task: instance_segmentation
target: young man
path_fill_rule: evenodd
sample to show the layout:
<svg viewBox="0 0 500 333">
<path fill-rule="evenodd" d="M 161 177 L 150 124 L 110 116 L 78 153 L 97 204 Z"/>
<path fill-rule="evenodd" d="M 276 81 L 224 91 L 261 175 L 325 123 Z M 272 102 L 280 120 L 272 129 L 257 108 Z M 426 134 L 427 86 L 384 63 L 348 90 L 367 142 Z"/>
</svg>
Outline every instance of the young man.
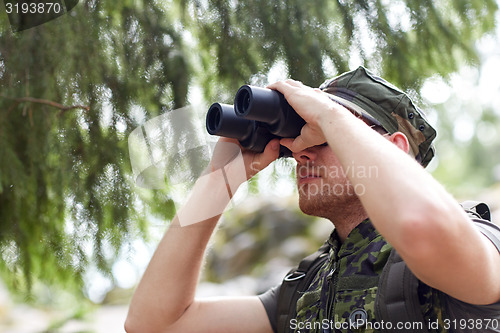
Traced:
<svg viewBox="0 0 500 333">
<path fill-rule="evenodd" d="M 243 151 L 247 180 L 278 157 L 279 143 L 289 148 L 297 162 L 297 178 L 300 208 L 304 213 L 328 218 L 336 227 L 329 240 L 329 256 L 295 305 L 296 313 L 285 326 L 285 331 L 308 332 L 351 331 L 354 327 L 335 325 L 348 322 L 351 315 L 360 313 L 365 323 L 379 323 L 373 305 L 378 289 L 379 279 L 393 247 L 418 279 L 419 308 L 426 323 L 439 325 L 435 331 L 460 330 L 458 319 L 465 315 L 474 320 L 465 331 L 500 331 L 500 307 L 500 250 L 493 243 L 500 241 L 498 230 L 492 227 L 485 233 L 481 232 L 454 199 L 423 168 L 433 156 L 432 141 L 436 134 L 407 96 L 361 66 L 326 83 L 319 89 L 312 89 L 292 80 L 274 83 L 268 87 L 280 91 L 289 103 L 306 122 L 299 137 L 292 139 L 272 140 L 261 154 Z M 179 228 L 179 219 L 175 219 L 159 245 L 133 298 L 125 327 L 128 332 L 276 332 L 278 287 L 259 297 L 220 298 L 196 300 L 194 295 L 207 244 L 220 216 Z M 194 190 L 205 194 L 219 206 L 227 205 L 227 186 L 234 190 L 233 174 L 230 169 L 226 175 L 227 184 L 213 177 Z M 332 325 L 313 325 L 326 319 Z M 366 325 L 355 331 L 373 331 Z M 235 142 L 224 138 L 219 142 Z"/>
</svg>

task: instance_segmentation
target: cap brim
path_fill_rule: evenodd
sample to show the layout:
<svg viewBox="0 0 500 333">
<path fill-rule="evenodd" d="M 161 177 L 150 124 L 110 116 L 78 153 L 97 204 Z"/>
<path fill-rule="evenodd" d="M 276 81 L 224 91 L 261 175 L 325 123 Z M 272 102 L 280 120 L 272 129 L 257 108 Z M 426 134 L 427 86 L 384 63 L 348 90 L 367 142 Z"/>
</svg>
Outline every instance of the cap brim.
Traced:
<svg viewBox="0 0 500 333">
<path fill-rule="evenodd" d="M 353 112 L 357 115 L 369 121 L 373 124 L 380 126 L 386 130 L 384 126 L 376 119 L 370 115 L 367 111 L 362 108 L 354 103 L 343 98 L 332 94 L 331 93 L 327 93 L 328 97 L 335 102 L 336 102 L 341 105 Z"/>
</svg>

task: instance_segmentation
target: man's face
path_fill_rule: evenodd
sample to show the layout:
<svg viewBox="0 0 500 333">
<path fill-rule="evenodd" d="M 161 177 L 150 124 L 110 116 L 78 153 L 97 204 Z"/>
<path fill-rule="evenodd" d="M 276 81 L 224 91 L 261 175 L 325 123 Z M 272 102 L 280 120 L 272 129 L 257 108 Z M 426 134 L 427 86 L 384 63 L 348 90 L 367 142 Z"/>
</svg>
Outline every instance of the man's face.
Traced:
<svg viewBox="0 0 500 333">
<path fill-rule="evenodd" d="M 361 205 L 358 195 L 363 195 L 365 191 L 364 185 L 358 184 L 355 188 L 349 181 L 348 176 L 360 178 L 367 177 L 369 178 L 378 176 L 378 169 L 376 165 L 367 167 L 347 163 L 343 168 L 338 159 L 331 148 L 326 144 L 311 147 L 293 154 L 293 156 L 297 162 L 296 174 L 299 197 L 299 206 L 305 214 L 327 218 L 331 220 L 340 211 L 338 210 Z M 372 124 L 368 120 L 361 118 L 367 126 L 381 135 L 390 139 L 387 132 L 381 126 Z"/>
<path fill-rule="evenodd" d="M 299 197 L 299 205 L 302 211 L 306 214 L 328 218 L 337 210 L 346 207 L 350 204 L 359 201 L 357 194 L 361 189 L 353 187 L 347 177 L 347 173 L 355 171 L 353 166 L 347 166 L 346 170 L 343 169 L 339 161 L 330 147 L 326 145 L 314 146 L 293 154 L 294 157 L 297 162 L 296 172 Z"/>
</svg>

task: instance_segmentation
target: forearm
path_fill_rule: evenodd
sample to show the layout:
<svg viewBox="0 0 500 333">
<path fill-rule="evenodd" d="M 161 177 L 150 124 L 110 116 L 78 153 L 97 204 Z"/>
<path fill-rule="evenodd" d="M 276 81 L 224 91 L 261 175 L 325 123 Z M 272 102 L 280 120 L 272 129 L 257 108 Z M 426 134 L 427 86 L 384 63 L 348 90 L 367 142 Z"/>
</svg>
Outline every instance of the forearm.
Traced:
<svg viewBox="0 0 500 333">
<path fill-rule="evenodd" d="M 298 154 L 304 150 L 327 141 L 337 160 L 332 164 L 335 168 L 339 163 L 361 202 L 364 210 L 376 228 L 399 253 L 413 273 L 425 283 L 463 301 L 484 304 L 498 300 L 498 293 L 490 293 L 491 289 L 498 291 L 498 275 L 500 264 L 498 252 L 491 242 L 478 231 L 451 195 L 412 158 L 406 153 L 409 149 L 409 143 L 406 136 L 399 132 L 384 137 L 369 127 L 345 108 L 333 102 L 323 92 L 305 86 L 299 82 L 291 80 L 275 83 L 269 87 L 281 91 L 292 106 L 307 122 L 296 139 L 283 139 L 282 143 Z M 319 154 L 315 151 L 307 153 Z"/>
<path fill-rule="evenodd" d="M 376 228 L 399 253 L 413 273 L 425 283 L 463 301 L 478 304 L 487 304 L 498 301 L 498 268 L 500 264 L 498 253 L 489 241 L 476 230 L 462 209 L 448 192 L 410 156 L 403 151 L 398 146 L 367 127 L 363 122 L 340 110 L 339 114 L 333 114 L 322 121 L 322 130 L 355 189 L 368 215 Z"/>
<path fill-rule="evenodd" d="M 178 320 L 188 307 L 192 304 L 207 245 L 220 217 L 223 209 L 229 201 L 229 197 L 225 182 L 218 177 L 209 176 L 201 182 L 197 182 L 190 200 L 182 210 L 183 220 L 179 221 L 179 216 L 175 217 L 171 225 L 165 234 L 153 256 L 149 265 L 133 297 L 130 307 L 126 325 L 131 332 L 138 328 L 140 332 L 156 331 L 166 328 Z M 195 218 L 206 217 L 203 221 L 187 221 L 186 219 L 192 217 L 191 212 L 196 212 Z M 221 210 L 217 213 L 212 208 L 217 207 Z M 204 198 L 203 203 L 198 200 Z M 186 226 L 181 227 L 180 222 Z"/>
<path fill-rule="evenodd" d="M 365 123 L 355 117 L 348 111 L 342 108 L 333 107 L 330 113 L 325 112 L 320 125 L 330 146 L 334 151 L 372 221 L 379 231 L 396 247 L 408 245 L 406 236 L 408 228 L 419 228 L 433 223 L 436 216 L 436 208 L 439 207 L 439 214 L 453 220 L 455 215 L 462 213 L 453 198 L 411 157 L 381 135 L 367 127 Z M 433 225 L 434 231 L 439 231 L 440 226 L 446 227 L 451 225 L 444 221 L 442 225 Z M 423 222 L 420 226 L 416 221 Z"/>
<path fill-rule="evenodd" d="M 278 157 L 279 151 L 279 140 L 271 140 L 263 152 L 258 154 L 242 150 L 235 139 L 221 138 L 216 146 L 208 172 L 198 179 L 187 203 L 178 213 L 157 249 L 132 299 L 126 325 L 128 331 L 136 331 L 143 332 L 163 330 L 175 323 L 189 311 L 185 311 L 192 305 L 206 247 L 221 215 L 231 198 L 241 184 L 261 170 Z"/>
</svg>

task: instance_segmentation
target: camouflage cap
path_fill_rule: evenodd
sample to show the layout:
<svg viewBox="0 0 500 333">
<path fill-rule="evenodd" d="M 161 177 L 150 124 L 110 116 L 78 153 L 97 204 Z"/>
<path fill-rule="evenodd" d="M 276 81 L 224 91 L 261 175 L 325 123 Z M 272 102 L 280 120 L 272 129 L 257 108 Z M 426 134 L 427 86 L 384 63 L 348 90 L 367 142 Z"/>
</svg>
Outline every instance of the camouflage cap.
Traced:
<svg viewBox="0 0 500 333">
<path fill-rule="evenodd" d="M 434 155 L 434 147 L 432 142 L 436 136 L 436 131 L 426 120 L 421 110 L 413 104 L 409 96 L 383 79 L 378 77 L 363 67 L 359 67 L 355 70 L 343 74 L 327 81 L 321 85 L 320 89 L 332 95 L 331 98 L 344 106 L 360 115 L 373 123 L 381 126 L 389 133 L 402 132 L 407 136 L 410 146 L 410 152 L 422 166 L 426 167 Z"/>
</svg>

